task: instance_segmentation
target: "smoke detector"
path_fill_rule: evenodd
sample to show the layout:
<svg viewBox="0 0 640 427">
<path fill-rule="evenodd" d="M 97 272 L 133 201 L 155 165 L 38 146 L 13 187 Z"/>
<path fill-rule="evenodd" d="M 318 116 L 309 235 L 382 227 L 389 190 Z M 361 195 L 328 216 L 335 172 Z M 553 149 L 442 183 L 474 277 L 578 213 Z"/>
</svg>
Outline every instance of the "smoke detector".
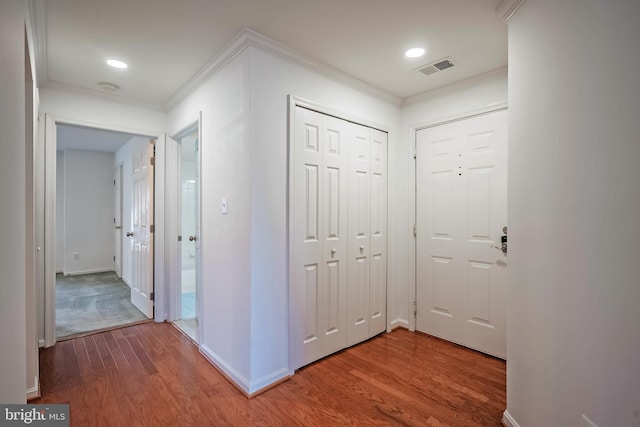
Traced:
<svg viewBox="0 0 640 427">
<path fill-rule="evenodd" d="M 451 58 L 447 57 L 448 58 L 441 59 L 426 65 L 418 68 L 417 71 L 419 71 L 426 75 L 430 75 L 435 73 L 441 71 L 454 67 L 455 64 L 452 62 Z"/>
<path fill-rule="evenodd" d="M 106 82 L 99 82 L 98 85 L 102 91 L 109 93 L 114 93 L 118 91 L 119 91 L 120 87 L 117 85 L 112 83 Z"/>
</svg>

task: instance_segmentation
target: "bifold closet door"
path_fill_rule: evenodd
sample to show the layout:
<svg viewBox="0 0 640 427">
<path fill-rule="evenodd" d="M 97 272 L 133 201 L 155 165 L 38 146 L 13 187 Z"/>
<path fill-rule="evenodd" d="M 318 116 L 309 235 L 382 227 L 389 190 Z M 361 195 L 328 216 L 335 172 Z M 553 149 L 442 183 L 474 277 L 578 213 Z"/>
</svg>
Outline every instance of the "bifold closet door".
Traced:
<svg viewBox="0 0 640 427">
<path fill-rule="evenodd" d="M 386 330 L 386 300 L 387 204 L 387 133 L 363 126 L 350 124 L 349 165 L 349 202 L 348 209 L 349 239 L 348 278 L 347 345 L 354 345 Z"/>
<path fill-rule="evenodd" d="M 370 128 L 371 139 L 370 148 L 370 174 L 371 178 L 370 189 L 370 292 L 370 303 L 369 307 L 370 325 L 369 338 L 386 330 L 387 284 L 387 208 L 388 204 L 387 193 L 388 186 L 387 175 L 387 133 Z"/>
<path fill-rule="evenodd" d="M 293 161 L 291 196 L 293 207 L 291 222 L 292 241 L 291 254 L 292 301 L 290 314 L 293 318 L 294 354 L 294 369 L 380 333 L 386 329 L 387 163 L 387 134 L 373 129 L 296 106 L 293 145 L 290 155 Z"/>
<path fill-rule="evenodd" d="M 294 367 L 297 368 L 346 347 L 347 273 L 347 185 L 346 172 L 348 159 L 346 153 L 347 145 L 346 138 L 347 122 L 298 107 L 295 111 L 295 129 L 293 153 L 294 159 L 294 177 L 292 199 L 294 205 L 293 230 L 294 237 L 293 254 L 293 313 L 295 317 L 294 336 L 296 350 Z"/>
</svg>

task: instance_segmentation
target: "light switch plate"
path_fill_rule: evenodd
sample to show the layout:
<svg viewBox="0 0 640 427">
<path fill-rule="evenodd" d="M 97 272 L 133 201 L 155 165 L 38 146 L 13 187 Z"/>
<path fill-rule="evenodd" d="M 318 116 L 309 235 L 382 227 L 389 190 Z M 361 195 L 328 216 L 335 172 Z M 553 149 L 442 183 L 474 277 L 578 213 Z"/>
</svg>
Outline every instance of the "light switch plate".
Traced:
<svg viewBox="0 0 640 427">
<path fill-rule="evenodd" d="M 225 197 L 221 199 L 221 213 L 224 214 L 228 214 L 228 202 L 226 197 Z"/>
</svg>

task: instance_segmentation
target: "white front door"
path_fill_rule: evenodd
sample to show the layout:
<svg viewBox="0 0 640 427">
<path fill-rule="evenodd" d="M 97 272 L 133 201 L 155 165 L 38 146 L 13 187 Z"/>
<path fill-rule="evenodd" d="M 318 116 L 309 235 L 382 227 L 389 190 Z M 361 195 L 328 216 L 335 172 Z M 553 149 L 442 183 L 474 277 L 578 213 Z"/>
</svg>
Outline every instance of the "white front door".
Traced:
<svg viewBox="0 0 640 427">
<path fill-rule="evenodd" d="M 132 229 L 126 235 L 130 240 L 132 252 L 131 297 L 131 302 L 149 318 L 153 317 L 153 246 L 154 240 L 151 228 L 153 224 L 154 180 L 154 169 L 152 163 L 154 152 L 154 141 L 150 140 L 148 144 L 141 144 L 132 150 L 133 179 L 131 219 Z"/>
<path fill-rule="evenodd" d="M 418 131 L 416 137 L 416 222 L 417 228 L 416 251 L 417 310 L 416 329 L 501 358 L 506 358 L 506 297 L 507 255 L 495 247 L 501 247 L 503 227 L 507 225 L 507 111 L 499 111 Z"/>
</svg>

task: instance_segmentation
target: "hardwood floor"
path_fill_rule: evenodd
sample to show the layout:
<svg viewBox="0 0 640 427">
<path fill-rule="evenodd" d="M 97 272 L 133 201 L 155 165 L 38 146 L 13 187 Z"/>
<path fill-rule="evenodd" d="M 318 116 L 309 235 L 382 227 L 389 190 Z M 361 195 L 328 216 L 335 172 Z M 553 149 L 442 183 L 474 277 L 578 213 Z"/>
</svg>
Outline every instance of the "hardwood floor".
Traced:
<svg viewBox="0 0 640 427">
<path fill-rule="evenodd" d="M 198 351 L 190 341 L 170 324 L 148 323 L 62 342 L 40 353 L 42 398 L 31 403 L 70 403 L 72 426 L 350 426 L 500 426 L 502 414 L 506 406 L 506 385 L 505 362 L 423 334 L 397 330 L 331 356 L 302 369 L 290 380 L 250 400 L 229 383 Z"/>
</svg>

